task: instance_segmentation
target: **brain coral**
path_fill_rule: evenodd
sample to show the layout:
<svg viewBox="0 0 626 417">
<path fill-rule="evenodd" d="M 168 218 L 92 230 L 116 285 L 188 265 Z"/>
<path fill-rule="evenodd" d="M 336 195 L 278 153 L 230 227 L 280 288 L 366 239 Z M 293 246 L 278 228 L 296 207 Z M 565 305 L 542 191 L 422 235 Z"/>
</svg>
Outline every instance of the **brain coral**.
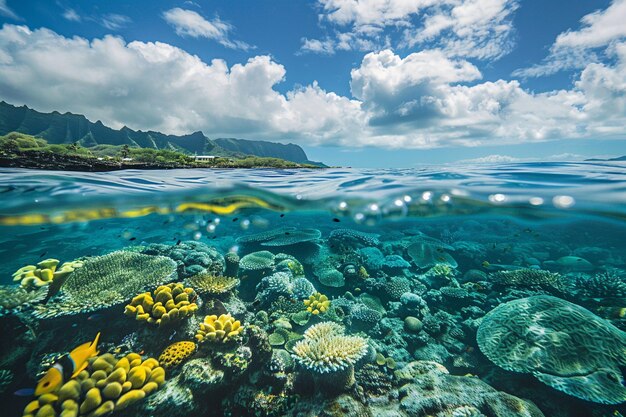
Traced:
<svg viewBox="0 0 626 417">
<path fill-rule="evenodd" d="M 231 291 L 239 285 L 240 281 L 236 277 L 217 276 L 204 272 L 188 278 L 186 282 L 201 294 L 222 294 Z"/>
<path fill-rule="evenodd" d="M 304 338 L 293 345 L 293 356 L 296 361 L 307 369 L 321 374 L 331 372 L 340 371 L 352 366 L 367 353 L 368 345 L 367 340 L 361 337 L 344 335 L 344 329 L 341 325 L 331 322 L 323 322 L 311 326 L 304 334 Z"/>
<path fill-rule="evenodd" d="M 195 352 L 196 348 L 196 343 L 189 341 L 181 341 L 172 344 L 165 348 L 159 357 L 159 363 L 165 368 L 171 368 L 180 365 L 184 361 L 190 357 Z"/>
<path fill-rule="evenodd" d="M 176 278 L 176 263 L 169 258 L 160 256 L 152 256 L 126 251 L 117 251 L 101 256 L 88 258 L 83 262 L 83 267 L 75 270 L 67 279 L 62 288 L 63 293 L 59 301 L 51 302 L 45 305 L 36 305 L 34 316 L 40 318 L 49 318 L 95 311 L 123 303 L 148 288 L 164 284 L 169 282 Z"/>
<path fill-rule="evenodd" d="M 614 404 L 626 401 L 626 388 L 622 383 L 623 378 L 619 366 L 626 366 L 626 334 L 582 307 L 552 296 L 541 295 L 512 301 L 498 306 L 485 316 L 478 330 L 477 339 L 481 351 L 494 363 L 507 370 L 532 374 L 541 381 L 554 388 L 573 396 L 597 403 Z"/>
</svg>

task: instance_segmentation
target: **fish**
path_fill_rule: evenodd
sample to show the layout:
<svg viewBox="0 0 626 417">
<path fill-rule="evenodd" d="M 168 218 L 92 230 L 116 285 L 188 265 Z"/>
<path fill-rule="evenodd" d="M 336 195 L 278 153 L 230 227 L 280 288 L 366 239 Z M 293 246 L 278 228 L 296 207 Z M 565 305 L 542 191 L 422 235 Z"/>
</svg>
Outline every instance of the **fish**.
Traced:
<svg viewBox="0 0 626 417">
<path fill-rule="evenodd" d="M 88 316 L 87 320 L 92 321 L 94 321 L 102 319 L 104 316 L 104 315 L 99 313 L 95 313 Z"/>
<path fill-rule="evenodd" d="M 39 381 L 33 393 L 37 396 L 57 391 L 65 382 L 75 377 L 87 367 L 89 358 L 96 356 L 98 353 L 97 346 L 101 333 L 99 332 L 93 341 L 85 343 L 77 347 L 67 354 L 61 357 L 46 373 Z"/>
<path fill-rule="evenodd" d="M 14 395 L 22 397 L 32 396 L 34 394 L 35 390 L 32 388 L 23 388 L 14 392 Z"/>
</svg>

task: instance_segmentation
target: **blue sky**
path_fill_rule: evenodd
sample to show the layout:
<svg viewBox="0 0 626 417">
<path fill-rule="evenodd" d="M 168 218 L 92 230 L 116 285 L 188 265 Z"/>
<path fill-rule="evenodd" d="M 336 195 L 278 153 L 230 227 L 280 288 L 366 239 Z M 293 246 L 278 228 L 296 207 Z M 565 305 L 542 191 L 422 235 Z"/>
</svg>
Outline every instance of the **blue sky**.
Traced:
<svg viewBox="0 0 626 417">
<path fill-rule="evenodd" d="M 177 133 L 201 130 L 209 137 L 235 137 L 299 143 L 312 158 L 336 165 L 367 166 L 401 166 L 469 160 L 492 161 L 538 159 L 573 159 L 626 154 L 626 0 L 565 1 L 469 0 L 272 0 L 156 1 L 0 0 L 0 99 L 44 111 L 58 110 L 79 113 L 112 126 Z"/>
</svg>

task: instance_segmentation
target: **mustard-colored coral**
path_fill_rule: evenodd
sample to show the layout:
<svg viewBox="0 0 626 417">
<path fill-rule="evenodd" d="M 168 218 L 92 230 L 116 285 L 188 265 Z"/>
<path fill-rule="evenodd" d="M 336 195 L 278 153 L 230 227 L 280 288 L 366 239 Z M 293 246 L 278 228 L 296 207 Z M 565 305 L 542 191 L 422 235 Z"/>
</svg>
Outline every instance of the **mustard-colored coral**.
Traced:
<svg viewBox="0 0 626 417">
<path fill-rule="evenodd" d="M 62 279 L 78 268 L 82 267 L 83 263 L 79 261 L 65 262 L 58 268 L 60 261 L 56 259 L 46 259 L 34 265 L 28 265 L 19 269 L 12 275 L 15 282 L 19 281 L 21 286 L 26 289 L 31 290 L 48 285 L 54 280 L 58 279 Z"/>
<path fill-rule="evenodd" d="M 217 343 L 225 343 L 231 340 L 238 338 L 241 334 L 244 328 L 241 324 L 239 320 L 235 320 L 230 314 L 223 314 L 219 316 L 214 315 L 206 316 L 203 323 L 200 324 L 200 327 L 195 336 L 196 339 L 200 342 L 209 341 Z"/>
<path fill-rule="evenodd" d="M 194 314 L 198 307 L 195 302 L 196 294 L 192 288 L 186 287 L 181 283 L 171 283 L 171 284 L 160 286 L 154 291 L 153 295 L 149 292 L 142 293 L 133 298 L 130 303 L 125 308 L 125 314 L 130 317 L 135 317 L 137 321 L 142 321 L 160 326 L 170 324 L 183 319 Z"/>
<path fill-rule="evenodd" d="M 304 305 L 307 307 L 307 311 L 315 315 L 326 312 L 330 306 L 331 302 L 326 295 L 317 292 L 312 294 L 308 299 L 304 300 Z"/>
<path fill-rule="evenodd" d="M 159 363 L 161 363 L 163 367 L 167 368 L 171 368 L 179 365 L 191 356 L 196 350 L 196 343 L 189 341 L 181 341 L 172 344 L 165 348 L 159 357 Z"/>
<path fill-rule="evenodd" d="M 103 416 L 123 409 L 149 395 L 163 385 L 165 381 L 165 370 L 154 357 L 142 360 L 141 356 L 135 353 L 130 353 L 118 359 L 111 354 L 107 353 L 91 359 L 86 369 L 79 373 L 77 377 L 68 381 L 60 387 L 58 391 L 42 395 L 28 404 L 24 410 L 23 417 L 80 417 L 84 416 L 95 417 Z"/>
<path fill-rule="evenodd" d="M 238 286 L 240 281 L 236 277 L 216 276 L 206 272 L 203 272 L 188 278 L 187 282 L 201 294 L 222 294 L 231 291 Z"/>
</svg>

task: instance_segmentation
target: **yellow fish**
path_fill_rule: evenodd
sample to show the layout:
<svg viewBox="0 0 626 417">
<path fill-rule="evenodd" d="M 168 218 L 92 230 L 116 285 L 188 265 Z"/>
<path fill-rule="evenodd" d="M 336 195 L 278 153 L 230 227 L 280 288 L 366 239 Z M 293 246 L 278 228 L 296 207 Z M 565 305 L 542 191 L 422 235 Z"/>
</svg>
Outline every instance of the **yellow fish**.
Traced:
<svg viewBox="0 0 626 417">
<path fill-rule="evenodd" d="M 35 395 L 38 396 L 56 391 L 67 381 L 77 376 L 83 370 L 88 366 L 88 359 L 98 354 L 97 345 L 100 335 L 100 331 L 96 336 L 93 342 L 88 342 L 81 345 L 72 350 L 69 354 L 63 356 L 53 365 L 39 381 L 35 390 Z"/>
</svg>

